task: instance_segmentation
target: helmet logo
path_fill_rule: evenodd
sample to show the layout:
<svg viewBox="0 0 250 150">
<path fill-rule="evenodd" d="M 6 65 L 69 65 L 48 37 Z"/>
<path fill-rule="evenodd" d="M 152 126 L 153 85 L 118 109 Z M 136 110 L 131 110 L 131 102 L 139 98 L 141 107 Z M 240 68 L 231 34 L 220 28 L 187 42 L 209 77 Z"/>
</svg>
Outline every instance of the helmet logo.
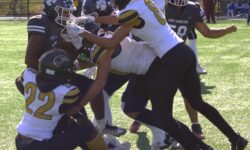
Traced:
<svg viewBox="0 0 250 150">
<path fill-rule="evenodd" d="M 106 10 L 107 6 L 106 1 L 104 0 L 100 0 L 96 1 L 96 8 L 102 11 Z"/>
<path fill-rule="evenodd" d="M 55 57 L 54 56 L 53 63 L 54 65 L 59 68 L 63 63 L 68 61 L 69 63 L 70 61 L 70 60 L 67 56 L 63 55 L 59 55 Z"/>
</svg>

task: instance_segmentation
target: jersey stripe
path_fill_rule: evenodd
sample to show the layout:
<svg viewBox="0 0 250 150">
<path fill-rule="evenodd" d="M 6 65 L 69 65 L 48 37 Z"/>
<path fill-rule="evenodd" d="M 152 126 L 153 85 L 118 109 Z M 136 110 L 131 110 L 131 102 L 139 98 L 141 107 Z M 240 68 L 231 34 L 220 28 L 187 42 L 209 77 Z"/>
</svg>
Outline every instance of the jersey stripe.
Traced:
<svg viewBox="0 0 250 150">
<path fill-rule="evenodd" d="M 97 45 L 91 55 L 91 58 L 93 63 L 98 64 L 99 61 L 106 52 L 106 49 L 102 47 L 98 46 Z"/>
<path fill-rule="evenodd" d="M 77 88 L 75 88 L 71 90 L 64 96 L 63 103 L 68 104 L 76 102 L 79 98 L 80 91 L 79 88 L 75 87 Z"/>
<path fill-rule="evenodd" d="M 126 11 L 122 13 L 118 16 L 118 22 L 121 24 L 132 24 L 136 22 L 138 18 L 139 14 L 138 15 L 137 11 L 133 10 L 129 10 L 127 11 Z"/>
<path fill-rule="evenodd" d="M 28 32 L 38 32 L 45 33 L 45 27 L 42 26 L 30 25 L 28 27 Z"/>
</svg>

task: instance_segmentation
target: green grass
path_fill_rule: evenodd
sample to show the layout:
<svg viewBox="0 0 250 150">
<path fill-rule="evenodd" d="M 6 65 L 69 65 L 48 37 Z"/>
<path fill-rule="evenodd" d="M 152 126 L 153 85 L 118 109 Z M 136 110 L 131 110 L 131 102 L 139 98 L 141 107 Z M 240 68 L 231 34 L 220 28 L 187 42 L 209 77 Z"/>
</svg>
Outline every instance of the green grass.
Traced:
<svg viewBox="0 0 250 150">
<path fill-rule="evenodd" d="M 201 65 L 207 69 L 208 74 L 201 76 L 202 84 L 202 89 L 204 100 L 216 107 L 237 132 L 239 132 L 250 140 L 250 70 L 250 26 L 246 26 L 245 21 L 239 20 L 229 21 L 218 21 L 218 24 L 208 26 L 219 28 L 227 26 L 231 24 L 236 24 L 238 28 L 237 32 L 218 39 L 207 39 L 198 34 L 198 48 Z M 24 109 L 22 97 L 16 89 L 14 82 L 15 79 L 25 67 L 24 63 L 25 51 L 27 43 L 26 22 L 14 22 L 0 21 L 0 28 L 1 29 L 0 36 L 0 83 L 1 87 L 0 92 L 0 150 L 11 150 L 15 149 L 14 138 L 16 134 L 15 129 L 22 116 Z M 199 119 L 204 131 L 206 138 L 205 142 L 214 146 L 216 150 L 230 150 L 229 142 L 224 135 L 201 115 Z M 127 134 L 119 139 L 123 141 L 129 141 L 132 145 L 132 150 L 140 149 L 141 150 L 150 150 L 151 134 L 147 128 L 142 127 L 139 134 Z M 112 96 L 111 104 L 115 124 L 122 126 L 128 129 L 132 121 L 121 112 L 120 107 L 120 97 L 123 91 L 124 87 Z M 184 107 L 182 99 L 178 93 L 175 99 L 174 113 L 175 117 L 181 120 L 190 126 L 190 122 Z M 87 107 L 89 113 L 91 117 L 93 116 L 88 107 Z M 250 150 L 249 145 L 246 149 Z"/>
</svg>

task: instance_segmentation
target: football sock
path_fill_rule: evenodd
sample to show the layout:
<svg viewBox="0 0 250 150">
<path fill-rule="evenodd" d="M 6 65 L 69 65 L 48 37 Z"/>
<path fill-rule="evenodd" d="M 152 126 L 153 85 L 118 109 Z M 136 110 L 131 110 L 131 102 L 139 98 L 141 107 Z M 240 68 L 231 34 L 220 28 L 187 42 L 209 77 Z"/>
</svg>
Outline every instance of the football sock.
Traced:
<svg viewBox="0 0 250 150">
<path fill-rule="evenodd" d="M 146 126 L 151 130 L 152 134 L 153 141 L 152 139 L 153 144 L 156 143 L 164 143 L 165 138 L 166 136 L 165 135 L 165 131 L 156 127 L 150 125 L 144 124 Z"/>
<path fill-rule="evenodd" d="M 109 125 L 112 125 L 112 113 L 110 108 L 110 104 L 109 103 L 110 97 L 106 91 L 104 89 L 103 91 L 104 105 L 104 111 L 105 113 L 104 118 Z"/>
<path fill-rule="evenodd" d="M 106 119 L 104 118 L 105 119 L 96 120 L 96 118 L 93 118 L 93 122 L 94 126 L 100 130 L 103 130 L 105 128 L 106 124 Z"/>
<path fill-rule="evenodd" d="M 192 39 L 194 40 L 189 40 L 189 45 L 192 50 L 194 53 L 196 57 L 197 64 L 199 64 L 198 55 L 196 41 L 196 39 Z"/>
</svg>

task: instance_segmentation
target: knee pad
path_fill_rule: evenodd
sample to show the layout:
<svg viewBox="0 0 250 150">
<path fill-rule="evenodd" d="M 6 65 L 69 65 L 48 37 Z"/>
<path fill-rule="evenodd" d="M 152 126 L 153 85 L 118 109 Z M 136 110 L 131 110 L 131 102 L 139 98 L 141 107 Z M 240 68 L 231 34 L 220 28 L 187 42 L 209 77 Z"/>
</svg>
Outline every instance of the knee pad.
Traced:
<svg viewBox="0 0 250 150">
<path fill-rule="evenodd" d="M 103 137 L 99 134 L 101 133 L 97 133 L 97 134 L 94 139 L 88 142 L 86 142 L 87 147 L 88 145 L 89 150 L 108 150 L 108 148 L 104 141 Z"/>
</svg>

